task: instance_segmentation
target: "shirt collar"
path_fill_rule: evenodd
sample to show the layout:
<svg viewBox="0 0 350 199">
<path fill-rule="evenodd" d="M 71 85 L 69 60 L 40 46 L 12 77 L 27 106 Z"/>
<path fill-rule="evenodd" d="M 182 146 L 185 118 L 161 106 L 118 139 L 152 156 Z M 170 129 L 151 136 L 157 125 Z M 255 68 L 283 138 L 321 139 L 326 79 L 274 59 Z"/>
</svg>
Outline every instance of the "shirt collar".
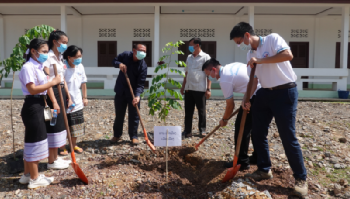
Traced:
<svg viewBox="0 0 350 199">
<path fill-rule="evenodd" d="M 220 79 L 222 76 L 223 70 L 223 66 L 221 66 L 220 69 L 219 73 L 220 75 Z"/>
<path fill-rule="evenodd" d="M 54 50 L 51 50 L 48 52 L 48 56 L 51 57 L 57 58 L 56 57 L 56 56 L 54 52 L 52 51 Z M 62 58 L 62 54 L 60 52 L 59 54 L 59 60 L 63 59 Z"/>
<path fill-rule="evenodd" d="M 29 61 L 30 62 L 34 65 L 34 67 L 40 70 L 43 69 L 43 65 L 34 60 L 35 59 L 30 58 Z"/>
<path fill-rule="evenodd" d="M 205 53 L 204 53 L 202 49 L 196 57 L 198 56 L 202 56 L 200 57 L 204 56 Z M 192 55 L 191 53 L 192 57 L 194 57 L 193 54 Z"/>
<path fill-rule="evenodd" d="M 258 48 L 262 46 L 263 46 L 263 45 L 265 41 L 265 37 L 263 37 L 259 36 L 259 43 Z M 255 50 L 250 50 L 250 53 L 253 53 L 254 51 Z"/>
</svg>

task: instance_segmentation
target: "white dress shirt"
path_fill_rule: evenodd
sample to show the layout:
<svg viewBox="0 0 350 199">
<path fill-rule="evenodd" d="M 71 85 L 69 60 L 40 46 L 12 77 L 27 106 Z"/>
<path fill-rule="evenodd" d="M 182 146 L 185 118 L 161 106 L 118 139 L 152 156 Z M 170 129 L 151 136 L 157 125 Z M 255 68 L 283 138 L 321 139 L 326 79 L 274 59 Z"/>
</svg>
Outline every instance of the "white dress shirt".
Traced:
<svg viewBox="0 0 350 199">
<path fill-rule="evenodd" d="M 206 75 L 204 71 L 202 71 L 202 67 L 205 62 L 212 58 L 207 54 L 205 53 L 201 50 L 199 54 L 195 57 L 191 54 L 187 57 L 186 63 L 187 67 L 185 69 L 186 73 L 187 71 L 185 90 L 198 91 L 202 92 L 206 92 L 207 86 L 207 79 Z"/>
<path fill-rule="evenodd" d="M 49 73 L 50 71 L 49 77 L 49 81 L 52 81 L 55 76 L 54 71 L 53 64 L 56 64 L 57 70 L 57 72 L 60 76 L 61 74 L 61 84 L 64 84 L 64 70 L 67 68 L 64 61 L 63 62 L 63 57 L 60 53 L 59 58 L 59 60 L 51 49 L 48 54 L 48 59 L 43 64 L 44 67 L 49 68 Z"/>
</svg>

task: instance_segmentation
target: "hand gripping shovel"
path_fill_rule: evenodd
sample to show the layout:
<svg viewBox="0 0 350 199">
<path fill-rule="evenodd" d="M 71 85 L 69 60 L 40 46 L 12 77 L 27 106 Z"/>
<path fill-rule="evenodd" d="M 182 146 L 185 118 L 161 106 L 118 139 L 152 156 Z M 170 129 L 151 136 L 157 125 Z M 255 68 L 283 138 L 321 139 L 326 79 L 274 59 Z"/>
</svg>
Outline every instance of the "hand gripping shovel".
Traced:
<svg viewBox="0 0 350 199">
<path fill-rule="evenodd" d="M 87 178 L 79 166 L 76 162 L 75 154 L 74 151 L 71 139 L 71 135 L 70 133 L 69 126 L 67 118 L 66 112 L 62 95 L 62 92 L 59 86 L 58 91 L 61 102 L 61 106 L 63 110 L 61 110 L 61 115 L 62 113 L 64 117 L 64 121 L 67 133 L 70 146 L 71 152 L 72 163 L 71 164 L 75 172 L 80 179 L 86 184 L 88 184 L 88 180 Z M 54 69 L 55 76 L 57 76 L 57 68 L 55 64 L 53 65 Z M 69 93 L 66 94 L 69 95 Z"/>
<path fill-rule="evenodd" d="M 242 118 L 241 120 L 240 129 L 236 146 L 236 148 L 233 163 L 233 167 L 228 169 L 228 170 L 222 182 L 226 182 L 234 177 L 237 173 L 240 168 L 241 165 L 237 165 L 238 158 L 240 151 L 241 142 L 244 130 L 245 123 L 247 115 L 247 110 L 243 110 Z M 250 75 L 250 79 L 248 85 L 246 98 L 244 103 L 248 103 L 250 99 L 250 96 L 249 98 L 252 89 L 255 72 L 256 68 L 256 64 L 254 64 L 254 66 L 251 71 Z"/>
<path fill-rule="evenodd" d="M 213 134 L 220 128 L 220 125 L 217 126 L 213 129 L 215 130 L 213 130 L 206 136 L 197 144 L 195 146 L 195 150 L 198 150 L 198 147 Z M 239 112 L 239 109 L 238 109 L 232 113 L 228 120 L 230 119 Z"/>
<path fill-rule="evenodd" d="M 141 118 L 141 114 L 140 114 L 138 106 L 135 106 L 140 119 L 141 125 L 142 126 L 145 138 L 145 140 L 147 144 L 154 153 L 156 149 L 155 147 L 148 138 L 147 133 L 142 120 Z M 132 87 L 131 86 L 130 81 L 126 72 L 124 72 L 124 74 L 126 78 L 126 80 L 128 84 L 133 100 L 135 98 Z"/>
</svg>

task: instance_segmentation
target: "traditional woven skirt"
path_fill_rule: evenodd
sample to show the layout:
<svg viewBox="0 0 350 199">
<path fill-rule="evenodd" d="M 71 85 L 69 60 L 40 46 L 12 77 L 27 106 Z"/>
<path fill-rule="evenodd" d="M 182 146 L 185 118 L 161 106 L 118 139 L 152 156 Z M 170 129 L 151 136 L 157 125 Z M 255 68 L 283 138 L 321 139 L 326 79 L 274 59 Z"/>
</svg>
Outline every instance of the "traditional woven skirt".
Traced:
<svg viewBox="0 0 350 199">
<path fill-rule="evenodd" d="M 80 110 L 69 114 L 67 114 L 68 118 L 68 122 L 70 127 L 70 132 L 72 137 L 79 137 L 84 135 L 85 133 L 84 124 L 83 109 Z"/>
<path fill-rule="evenodd" d="M 46 122 L 46 124 L 48 143 L 49 148 L 58 148 L 64 146 L 66 143 L 67 134 L 64 122 L 64 119 L 63 114 L 67 114 L 63 111 L 63 107 L 61 107 L 61 100 L 58 93 L 58 89 L 56 85 L 55 87 L 54 85 L 53 90 L 54 94 L 58 104 L 60 108 L 60 112 L 57 117 L 57 121 L 55 126 L 50 126 L 50 121 Z M 61 89 L 65 107 L 67 107 L 67 99 L 65 90 L 59 86 L 58 87 Z M 51 100 L 47 94 L 47 103 L 50 108 L 53 109 L 53 105 Z"/>
<path fill-rule="evenodd" d="M 34 162 L 39 161 L 48 157 L 48 151 L 47 132 L 45 123 L 44 112 L 45 103 L 43 98 L 26 98 L 21 111 L 21 115 L 25 128 L 25 137 L 24 152 L 23 156 L 25 161 L 30 162 Z"/>
</svg>

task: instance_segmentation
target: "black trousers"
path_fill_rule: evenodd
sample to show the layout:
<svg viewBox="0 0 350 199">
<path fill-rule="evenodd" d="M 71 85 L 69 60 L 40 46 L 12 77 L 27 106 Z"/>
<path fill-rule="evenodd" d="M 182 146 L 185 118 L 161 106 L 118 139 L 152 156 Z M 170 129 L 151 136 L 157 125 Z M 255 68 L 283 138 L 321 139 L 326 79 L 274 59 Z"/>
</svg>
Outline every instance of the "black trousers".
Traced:
<svg viewBox="0 0 350 199">
<path fill-rule="evenodd" d="M 253 125 L 252 119 L 252 108 L 248 114 L 247 115 L 244 130 L 241 143 L 240 151 L 238 159 L 238 164 L 244 165 L 248 165 L 249 163 L 249 158 L 248 154 L 249 144 L 251 138 L 251 134 Z M 236 119 L 235 124 L 235 146 L 237 146 L 237 142 L 238 136 L 240 129 L 240 125 L 243 113 L 243 111 L 242 107 L 240 107 L 239 112 Z M 255 96 L 253 96 L 251 100 L 250 99 L 251 105 L 253 105 Z M 256 153 L 254 150 L 253 155 L 254 159 L 256 157 Z M 253 145 L 254 147 L 254 142 Z"/>
<path fill-rule="evenodd" d="M 185 130 L 186 134 L 191 133 L 192 129 L 192 123 L 195 106 L 197 107 L 198 111 L 198 117 L 199 119 L 198 128 L 200 132 L 205 132 L 206 130 L 206 101 L 205 92 L 193 91 L 189 90 L 185 92 L 185 97 L 184 101 L 185 107 Z"/>
<path fill-rule="evenodd" d="M 132 99 L 124 96 L 118 96 L 116 95 L 114 100 L 115 110 L 116 117 L 113 125 L 114 137 L 118 138 L 122 136 L 123 130 L 123 125 L 127 106 L 128 108 L 128 131 L 130 138 L 130 140 L 138 138 L 137 134 L 137 130 L 139 125 L 139 121 L 140 119 L 137 113 L 137 112 L 136 108 L 132 105 Z M 138 106 L 140 110 L 140 105 L 141 99 L 138 105 Z"/>
</svg>

